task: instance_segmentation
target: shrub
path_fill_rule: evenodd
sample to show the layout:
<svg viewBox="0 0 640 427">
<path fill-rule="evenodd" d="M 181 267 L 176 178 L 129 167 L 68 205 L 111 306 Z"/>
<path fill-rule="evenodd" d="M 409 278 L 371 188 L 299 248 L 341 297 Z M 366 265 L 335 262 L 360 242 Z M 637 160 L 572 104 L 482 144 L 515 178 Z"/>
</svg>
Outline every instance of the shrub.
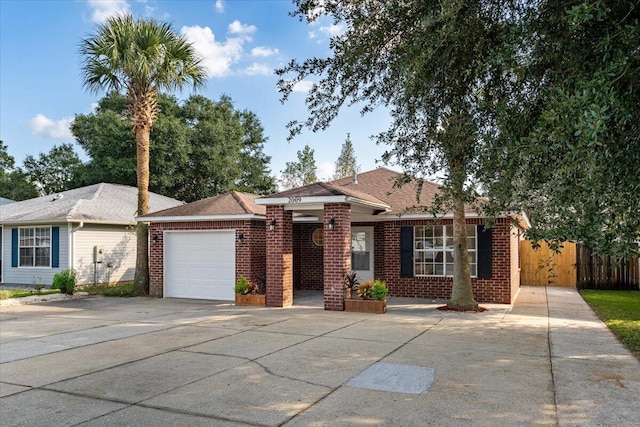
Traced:
<svg viewBox="0 0 640 427">
<path fill-rule="evenodd" d="M 250 282 L 243 276 L 240 276 L 236 284 L 235 285 L 235 293 L 240 295 L 244 295 L 248 294 L 251 286 Z"/>
<path fill-rule="evenodd" d="M 5 300 L 10 298 L 11 294 L 12 293 L 8 290 L 2 289 L 4 290 L 0 290 L 0 300 Z"/>
<path fill-rule="evenodd" d="M 371 292 L 374 281 L 368 281 L 360 284 L 359 285 L 357 289 L 357 293 L 359 297 L 365 299 L 369 299 L 371 296 Z"/>
<path fill-rule="evenodd" d="M 59 289 L 63 293 L 71 295 L 73 294 L 75 289 L 76 283 L 76 272 L 72 269 L 67 269 L 55 274 L 53 278 L 52 289 Z"/>
<path fill-rule="evenodd" d="M 370 293 L 371 297 L 376 300 L 381 300 L 385 299 L 388 293 L 388 289 L 385 282 L 377 279 L 373 283 Z"/>
</svg>

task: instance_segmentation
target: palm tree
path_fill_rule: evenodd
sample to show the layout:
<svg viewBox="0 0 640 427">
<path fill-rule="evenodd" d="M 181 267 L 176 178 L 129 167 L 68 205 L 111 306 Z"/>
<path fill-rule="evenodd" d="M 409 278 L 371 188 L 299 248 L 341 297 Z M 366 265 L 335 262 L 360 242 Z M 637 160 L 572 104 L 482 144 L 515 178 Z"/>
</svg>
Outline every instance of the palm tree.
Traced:
<svg viewBox="0 0 640 427">
<path fill-rule="evenodd" d="M 138 216 L 146 215 L 149 210 L 149 165 L 150 133 L 158 112 L 157 96 L 159 91 L 179 90 L 192 83 L 194 89 L 204 85 L 207 76 L 194 47 L 182 36 L 178 36 L 169 24 L 149 19 L 135 19 L 129 14 L 112 17 L 97 27 L 96 33 L 81 41 L 79 50 L 83 57 L 82 74 L 84 85 L 90 92 L 111 91 L 126 92 L 130 117 L 137 148 Z M 138 292 L 148 293 L 148 224 L 139 223 L 137 229 L 137 254 L 134 284 Z"/>
</svg>

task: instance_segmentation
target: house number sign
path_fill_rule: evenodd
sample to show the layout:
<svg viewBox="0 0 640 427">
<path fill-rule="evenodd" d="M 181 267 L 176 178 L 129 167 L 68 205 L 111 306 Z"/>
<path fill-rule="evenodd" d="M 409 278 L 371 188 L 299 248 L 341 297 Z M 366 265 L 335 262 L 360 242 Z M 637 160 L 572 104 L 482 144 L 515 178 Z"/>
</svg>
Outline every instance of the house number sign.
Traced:
<svg viewBox="0 0 640 427">
<path fill-rule="evenodd" d="M 301 197 L 297 196 L 299 197 L 289 197 L 289 203 L 300 203 L 301 201 Z"/>
</svg>

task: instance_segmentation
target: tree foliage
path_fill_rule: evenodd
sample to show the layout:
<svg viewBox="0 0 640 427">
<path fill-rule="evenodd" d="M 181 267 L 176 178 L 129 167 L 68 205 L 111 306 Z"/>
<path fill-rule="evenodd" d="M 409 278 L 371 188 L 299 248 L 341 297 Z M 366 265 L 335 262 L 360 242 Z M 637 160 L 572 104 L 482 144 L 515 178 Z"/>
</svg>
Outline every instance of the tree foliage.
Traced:
<svg viewBox="0 0 640 427">
<path fill-rule="evenodd" d="M 31 155 L 27 156 L 24 161 L 24 170 L 27 177 L 31 183 L 35 184 L 39 191 L 40 195 L 47 195 L 60 192 L 71 189 L 76 187 L 76 179 L 83 166 L 82 162 L 75 152 L 71 143 L 65 143 L 58 146 L 54 146 L 48 153 L 40 153 L 37 159 Z"/>
<path fill-rule="evenodd" d="M 7 147 L 0 139 L 0 196 L 15 201 L 21 201 L 39 196 L 37 189 L 28 179 L 25 173 L 19 168 L 15 168 L 15 160 L 12 156 L 8 154 Z"/>
<path fill-rule="evenodd" d="M 147 215 L 149 208 L 149 167 L 150 133 L 158 114 L 158 92 L 180 90 L 191 84 L 194 89 L 205 84 L 206 73 L 192 44 L 183 36 L 177 35 L 170 24 L 147 18 L 135 19 L 128 14 L 111 17 L 103 24 L 98 25 L 96 32 L 80 42 L 80 51 L 82 58 L 82 75 L 85 86 L 92 92 L 103 91 L 127 92 L 129 119 L 135 136 L 137 185 L 138 189 L 138 215 Z M 148 225 L 140 221 L 137 228 L 137 256 L 134 282 L 139 293 L 148 293 Z"/>
<path fill-rule="evenodd" d="M 297 152 L 297 161 L 290 162 L 286 162 L 285 169 L 281 171 L 280 186 L 284 189 L 289 189 L 313 183 L 319 181 L 316 174 L 317 168 L 314 156 L 314 151 L 309 145 L 305 145 L 305 147 Z"/>
<path fill-rule="evenodd" d="M 192 96 L 181 104 L 174 96 L 158 95 L 159 113 L 151 133 L 150 156 L 150 191 L 189 202 L 234 190 L 265 194 L 273 191 L 275 186 L 268 167 L 271 158 L 263 153 L 263 147 L 267 140 L 263 133 L 263 127 L 253 112 L 235 110 L 231 98 L 224 96 L 215 102 L 201 96 Z M 82 185 L 105 182 L 136 185 L 134 137 L 128 123 L 126 98 L 118 93 L 112 92 L 100 100 L 96 111 L 92 114 L 76 116 L 71 128 L 78 142 L 90 158 L 82 179 Z"/>
<path fill-rule="evenodd" d="M 539 2 L 527 21 L 528 45 L 530 49 L 521 61 L 518 84 L 498 119 L 496 133 L 487 140 L 485 181 L 496 210 L 512 207 L 526 210 L 530 215 L 533 227 L 528 233 L 529 237 L 537 239 L 580 241 L 602 253 L 621 256 L 637 253 L 640 236 L 640 96 L 640 1 L 555 1 L 547 0 Z"/>
<path fill-rule="evenodd" d="M 346 177 L 352 176 L 360 170 L 360 168 L 357 162 L 353 145 L 350 139 L 350 134 L 348 134 L 342 146 L 341 152 L 335 164 L 335 172 L 333 178 L 335 180 Z"/>
<path fill-rule="evenodd" d="M 319 78 L 306 98 L 309 114 L 305 121 L 293 121 L 290 125 L 292 137 L 306 127 L 314 131 L 326 129 L 344 105 L 359 104 L 364 114 L 382 104 L 391 110 L 392 123 L 388 130 L 377 135 L 377 142 L 390 145 L 383 160 L 397 162 L 407 174 L 420 178 L 445 170 L 441 209 L 454 213 L 454 279 L 450 307 L 474 310 L 477 305 L 473 297 L 466 246 L 465 203 L 475 200 L 474 181 L 482 130 L 491 124 L 487 110 L 490 98 L 504 92 L 509 80 L 504 70 L 519 40 L 516 25 L 520 4 L 516 1 L 422 1 L 388 2 L 359 0 L 347 1 L 297 0 L 296 16 L 313 22 L 319 15 L 329 15 L 347 31 L 331 39 L 332 56 L 325 58 L 313 58 L 300 62 L 294 60 L 277 72 L 281 77 L 279 85 L 285 101 L 297 82 L 310 76 Z"/>
</svg>

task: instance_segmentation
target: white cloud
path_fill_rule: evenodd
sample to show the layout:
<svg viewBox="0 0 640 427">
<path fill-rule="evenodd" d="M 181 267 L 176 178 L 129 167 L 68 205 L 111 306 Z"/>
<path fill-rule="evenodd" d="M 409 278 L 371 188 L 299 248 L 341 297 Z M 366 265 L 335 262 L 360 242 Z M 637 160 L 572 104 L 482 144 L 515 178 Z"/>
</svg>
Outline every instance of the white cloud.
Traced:
<svg viewBox="0 0 640 427">
<path fill-rule="evenodd" d="M 274 71 L 273 70 L 273 69 L 266 64 L 262 63 L 255 63 L 255 62 L 245 69 L 244 73 L 251 76 L 256 75 L 272 75 Z"/>
<path fill-rule="evenodd" d="M 317 173 L 318 179 L 322 181 L 326 181 L 331 180 L 335 172 L 335 163 L 326 162 L 318 165 Z"/>
<path fill-rule="evenodd" d="M 229 33 L 233 34 L 244 35 L 249 35 L 255 33 L 257 27 L 253 25 L 249 25 L 243 24 L 238 20 L 234 20 L 231 24 L 228 25 L 228 29 Z"/>
<path fill-rule="evenodd" d="M 74 119 L 73 117 L 65 117 L 57 121 L 48 118 L 42 114 L 38 114 L 33 118 L 32 118 L 29 125 L 33 134 L 42 137 L 63 140 L 74 139 L 70 129 L 70 125 Z"/>
<path fill-rule="evenodd" d="M 310 81 L 306 80 L 302 80 L 295 84 L 293 88 L 293 92 L 300 92 L 304 93 L 305 92 L 309 92 L 313 86 L 314 83 Z"/>
<path fill-rule="evenodd" d="M 311 39 L 326 37 L 330 38 L 331 37 L 338 36 L 342 34 L 346 31 L 346 25 L 339 23 L 341 24 L 334 24 L 326 26 L 320 26 L 317 31 L 310 31 L 308 34 Z"/>
<path fill-rule="evenodd" d="M 182 27 L 181 32 L 194 46 L 195 50 L 203 57 L 202 64 L 206 70 L 209 77 L 221 77 L 229 73 L 232 64 L 240 60 L 242 56 L 244 39 L 236 37 L 227 39 L 224 43 L 216 41 L 215 35 L 209 27 L 191 26 L 193 27 Z"/>
<path fill-rule="evenodd" d="M 215 4 L 215 6 L 216 12 L 220 13 L 224 13 L 224 8 L 225 10 L 224 3 L 222 0 L 217 0 Z"/>
<path fill-rule="evenodd" d="M 92 11 L 91 20 L 96 23 L 102 23 L 112 16 L 120 14 L 125 14 L 130 12 L 130 6 L 126 0 L 88 0 L 88 4 Z"/>
<path fill-rule="evenodd" d="M 256 47 L 251 50 L 251 55 L 255 57 L 269 57 L 271 56 L 279 53 L 279 49 L 272 49 L 267 47 L 261 46 L 257 47 Z"/>
</svg>

